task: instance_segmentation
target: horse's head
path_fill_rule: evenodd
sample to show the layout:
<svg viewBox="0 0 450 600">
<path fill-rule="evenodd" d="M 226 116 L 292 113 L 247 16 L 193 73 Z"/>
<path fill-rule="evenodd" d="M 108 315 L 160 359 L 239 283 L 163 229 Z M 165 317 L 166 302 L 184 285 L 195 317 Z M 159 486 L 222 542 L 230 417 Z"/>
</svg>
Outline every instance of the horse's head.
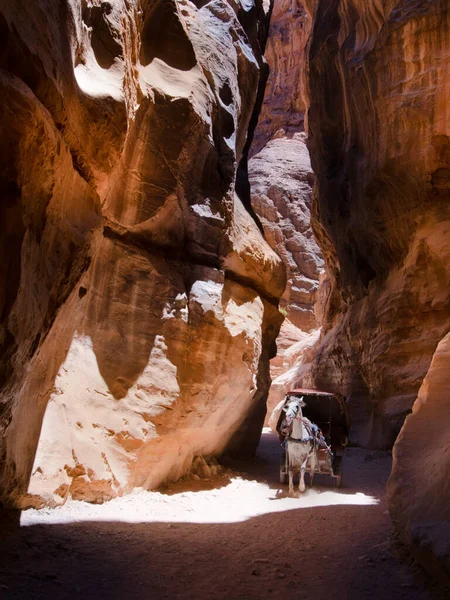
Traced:
<svg viewBox="0 0 450 600">
<path fill-rule="evenodd" d="M 307 404 L 303 401 L 303 397 L 299 398 L 294 397 L 290 397 L 285 409 L 286 411 L 286 417 L 290 419 L 294 419 L 301 414 L 301 409 Z"/>
</svg>

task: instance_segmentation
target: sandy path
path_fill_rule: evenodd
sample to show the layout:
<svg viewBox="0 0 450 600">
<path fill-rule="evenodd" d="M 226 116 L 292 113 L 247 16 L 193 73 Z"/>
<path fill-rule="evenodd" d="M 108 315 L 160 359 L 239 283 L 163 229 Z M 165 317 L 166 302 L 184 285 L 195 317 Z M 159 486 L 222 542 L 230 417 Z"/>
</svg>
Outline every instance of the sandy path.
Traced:
<svg viewBox="0 0 450 600">
<path fill-rule="evenodd" d="M 76 502 L 57 510 L 29 511 L 21 514 L 3 513 L 1 519 L 0 598 L 110 599 L 185 598 L 278 598 L 357 599 L 361 598 L 427 600 L 435 597 L 421 571 L 403 561 L 392 533 L 384 495 L 384 486 L 390 470 L 390 458 L 386 454 L 375 460 L 365 461 L 366 451 L 349 448 L 345 461 L 344 485 L 340 493 L 333 489 L 328 479 L 323 478 L 318 487 L 300 499 L 289 499 L 277 484 L 278 444 L 273 434 L 264 434 L 256 460 L 245 466 L 247 475 L 208 482 L 179 482 L 162 493 L 142 492 L 98 507 Z"/>
</svg>

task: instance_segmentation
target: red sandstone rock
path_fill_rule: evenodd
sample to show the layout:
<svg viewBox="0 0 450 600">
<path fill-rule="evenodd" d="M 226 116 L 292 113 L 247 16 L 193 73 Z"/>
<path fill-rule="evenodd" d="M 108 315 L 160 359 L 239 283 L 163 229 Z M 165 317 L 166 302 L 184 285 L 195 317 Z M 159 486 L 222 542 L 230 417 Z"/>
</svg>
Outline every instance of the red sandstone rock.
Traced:
<svg viewBox="0 0 450 600">
<path fill-rule="evenodd" d="M 315 28 L 309 45 L 308 74 L 310 99 L 308 140 L 318 185 L 317 203 L 313 206 L 313 226 L 325 257 L 332 287 L 328 298 L 323 339 L 312 371 L 317 387 L 340 391 L 349 396 L 354 425 L 353 440 L 365 445 L 388 447 L 393 443 L 416 396 L 437 344 L 448 330 L 450 297 L 448 150 L 449 122 L 446 100 L 449 92 L 448 61 L 449 3 L 438 0 L 423 7 L 416 2 L 403 7 L 393 2 L 356 2 L 353 9 L 345 0 L 338 5 L 324 1 L 308 2 Z"/>
<path fill-rule="evenodd" d="M 309 363 L 312 357 L 304 355 L 308 347 L 317 341 L 317 322 L 314 308 L 319 284 L 319 273 L 324 264 L 321 253 L 314 238 L 310 223 L 313 177 L 304 133 L 296 133 L 290 140 L 281 133 L 280 137 L 273 139 L 249 161 L 248 169 L 251 186 L 251 196 L 252 206 L 261 221 L 266 240 L 282 259 L 286 267 L 287 285 L 280 304 L 287 317 L 282 325 L 277 341 L 277 356 L 271 360 L 271 376 L 273 380 L 268 396 L 266 422 L 274 408 L 292 385 L 303 377 L 297 370 L 305 371 L 303 360 Z M 312 330 L 314 342 L 309 341 Z"/>
<path fill-rule="evenodd" d="M 249 161 L 249 172 L 252 206 L 261 221 L 267 241 L 282 259 L 287 269 L 287 285 L 280 305 L 286 309 L 290 321 L 302 331 L 309 331 L 317 327 L 314 309 L 320 271 L 323 266 L 323 259 L 312 232 L 310 211 L 312 199 L 312 187 L 314 180 L 304 134 L 296 133 L 291 140 L 283 137 L 271 140 L 262 150 Z"/>
<path fill-rule="evenodd" d="M 450 574 L 450 487 L 449 483 L 450 463 L 450 430 L 449 426 L 450 406 L 450 332 L 440 342 L 435 352 L 428 372 L 422 383 L 412 414 L 408 416 L 395 444 L 393 469 L 388 485 L 388 493 L 392 518 L 403 537 L 412 547 L 419 560 L 427 565 L 430 570 L 439 575 Z"/>
<path fill-rule="evenodd" d="M 448 2 L 343 1 L 310 0 L 307 7 L 313 21 L 307 61 L 309 95 L 308 132 L 313 170 L 317 177 L 317 201 L 313 207 L 313 227 L 326 260 L 330 289 L 326 302 L 323 335 L 311 370 L 313 382 L 317 387 L 339 391 L 350 396 L 354 442 L 373 447 L 391 447 L 420 390 L 412 415 L 406 421 L 395 447 L 395 465 L 390 487 L 391 511 L 399 529 L 426 566 L 449 572 L 448 526 L 450 498 L 448 476 L 449 381 L 444 367 L 448 362 L 448 338 L 450 306 L 450 190 L 449 46 L 450 14 Z"/>
<path fill-rule="evenodd" d="M 69 496 L 99 502 L 140 486 L 149 488 L 186 473 L 196 455 L 218 454 L 227 448 L 254 449 L 258 441 L 269 383 L 268 360 L 282 319 L 275 305 L 286 284 L 281 260 L 270 247 L 235 193 L 235 181 L 258 91 L 268 8 L 268 2 L 215 2 L 91 0 L 48 1 L 45 5 L 20 1 L 1 6 L 0 31 L 7 43 L 0 54 L 2 144 L 0 158 L 1 188 L 6 198 L 2 203 L 1 340 L 2 407 L 1 432 L 2 483 L 6 500 L 20 505 L 61 503 Z"/>
<path fill-rule="evenodd" d="M 270 68 L 270 73 L 260 114 L 251 149 L 252 156 L 261 151 L 280 129 L 284 129 L 284 136 L 290 138 L 296 133 L 304 131 L 304 122 L 308 104 L 307 100 L 305 74 L 306 48 L 311 29 L 312 20 L 306 9 L 304 0 L 275 0 L 271 18 L 269 36 L 264 56 Z"/>
<path fill-rule="evenodd" d="M 267 403 L 267 411 L 265 423 L 270 426 L 275 430 L 279 414 L 277 411 L 277 417 L 273 419 L 273 411 L 289 390 L 303 387 L 308 388 L 312 387 L 311 371 L 312 363 L 317 350 L 320 333 L 320 329 L 305 333 L 294 327 L 299 339 L 287 348 L 282 347 L 278 349 L 280 355 L 279 364 L 275 362 L 276 358 L 271 360 L 271 374 L 273 378 Z M 282 326 L 279 337 L 277 340 L 277 347 L 281 342 L 290 341 L 286 334 L 286 320 Z"/>
<path fill-rule="evenodd" d="M 316 319 L 314 305 L 319 285 L 319 274 L 323 267 L 323 259 L 312 232 L 310 218 L 314 180 L 303 125 L 306 108 L 305 97 L 305 49 L 310 31 L 311 20 L 304 7 L 304 3 L 297 0 L 277 0 L 273 10 L 269 38 L 265 53 L 270 69 L 264 100 L 250 151 L 252 157 L 248 165 L 249 178 L 252 186 L 251 203 L 261 222 L 267 241 L 283 260 L 287 271 L 287 286 L 281 300 L 281 309 L 287 316 L 281 328 L 277 343 L 277 355 L 271 362 L 271 375 L 274 380 L 269 393 L 267 417 L 294 380 L 298 379 L 294 362 L 301 364 L 302 345 L 309 332 L 316 329 L 321 321 Z"/>
</svg>

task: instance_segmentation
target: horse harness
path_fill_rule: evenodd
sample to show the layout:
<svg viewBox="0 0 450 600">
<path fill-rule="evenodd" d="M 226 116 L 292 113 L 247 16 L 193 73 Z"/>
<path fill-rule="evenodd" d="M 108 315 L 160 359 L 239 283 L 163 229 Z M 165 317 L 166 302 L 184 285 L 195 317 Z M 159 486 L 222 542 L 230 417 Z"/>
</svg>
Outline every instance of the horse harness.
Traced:
<svg viewBox="0 0 450 600">
<path fill-rule="evenodd" d="M 307 432 L 309 437 L 306 439 L 301 439 L 291 438 L 290 434 L 286 437 L 285 442 L 290 441 L 288 442 L 300 443 L 313 442 L 313 449 L 315 449 L 317 445 L 318 441 L 313 431 L 309 420 L 304 417 L 300 417 L 296 416 L 293 420 L 297 419 L 301 420 Z M 292 427 L 292 422 L 291 425 Z"/>
<path fill-rule="evenodd" d="M 285 439 L 282 445 L 285 445 L 288 441 L 291 443 L 303 443 L 312 442 L 313 446 L 313 451 L 324 446 L 328 450 L 331 452 L 331 448 L 328 446 L 323 438 L 323 434 L 319 428 L 317 428 L 317 434 L 315 434 L 311 423 L 308 419 L 304 417 L 300 417 L 296 416 L 292 421 L 297 419 L 301 420 L 308 434 L 308 439 L 300 439 L 292 438 L 289 434 Z M 322 435 L 322 441 L 320 438 Z"/>
</svg>

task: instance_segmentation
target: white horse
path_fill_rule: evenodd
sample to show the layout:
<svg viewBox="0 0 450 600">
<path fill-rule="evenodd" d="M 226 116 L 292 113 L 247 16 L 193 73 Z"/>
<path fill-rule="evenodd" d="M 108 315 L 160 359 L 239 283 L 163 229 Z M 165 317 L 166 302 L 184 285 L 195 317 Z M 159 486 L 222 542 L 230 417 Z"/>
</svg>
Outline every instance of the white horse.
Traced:
<svg viewBox="0 0 450 600">
<path fill-rule="evenodd" d="M 312 487 L 313 476 L 317 465 L 317 449 L 314 440 L 313 425 L 302 413 L 302 407 L 306 406 L 303 397 L 299 398 L 293 397 L 285 409 L 286 415 L 282 425 L 282 430 L 289 428 L 289 434 L 286 440 L 286 449 L 289 478 L 289 495 L 294 495 L 293 478 L 297 470 L 300 474 L 299 479 L 299 493 L 305 491 L 304 473 L 308 465 L 310 472 L 310 482 Z"/>
</svg>

